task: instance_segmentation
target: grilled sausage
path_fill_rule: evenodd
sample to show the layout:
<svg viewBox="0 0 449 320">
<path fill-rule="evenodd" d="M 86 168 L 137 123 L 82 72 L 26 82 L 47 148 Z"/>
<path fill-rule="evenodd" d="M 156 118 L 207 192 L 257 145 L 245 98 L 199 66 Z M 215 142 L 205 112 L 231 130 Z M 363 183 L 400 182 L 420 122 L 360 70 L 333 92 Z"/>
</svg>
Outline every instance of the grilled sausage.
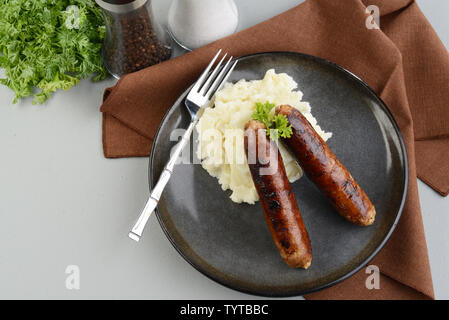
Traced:
<svg viewBox="0 0 449 320">
<path fill-rule="evenodd" d="M 250 120 L 245 127 L 245 134 L 244 145 L 250 171 L 263 208 L 265 218 L 275 244 L 279 250 L 281 256 L 287 264 L 293 267 L 306 269 L 310 266 L 312 258 L 312 251 L 310 241 L 294 196 L 291 189 L 279 151 L 275 142 L 270 139 L 266 134 L 265 125 L 257 120 Z"/>
<path fill-rule="evenodd" d="M 358 184 L 348 171 L 332 152 L 325 142 L 317 133 L 300 111 L 288 105 L 283 105 L 276 108 L 276 114 L 280 114 L 285 115 L 292 127 L 293 135 L 289 138 L 283 138 L 282 140 L 295 157 L 306 174 L 319 189 L 324 193 L 335 208 L 341 215 L 351 222 L 363 226 L 371 225 L 374 221 L 376 212 L 374 207 L 367 195 Z"/>
</svg>

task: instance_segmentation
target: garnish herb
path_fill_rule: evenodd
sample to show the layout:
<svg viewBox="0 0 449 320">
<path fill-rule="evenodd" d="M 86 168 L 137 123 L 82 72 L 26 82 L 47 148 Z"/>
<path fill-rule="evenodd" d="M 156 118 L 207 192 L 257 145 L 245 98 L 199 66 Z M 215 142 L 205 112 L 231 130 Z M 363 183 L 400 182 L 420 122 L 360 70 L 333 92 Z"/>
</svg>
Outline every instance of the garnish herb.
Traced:
<svg viewBox="0 0 449 320">
<path fill-rule="evenodd" d="M 267 130 L 266 129 L 267 134 L 271 139 L 276 140 L 280 137 L 285 138 L 290 138 L 292 134 L 292 128 L 288 121 L 287 117 L 284 115 L 275 115 L 271 112 L 275 105 L 269 102 L 262 103 L 258 102 L 255 105 L 255 110 L 251 117 L 254 119 L 260 121 L 266 126 Z"/>
<path fill-rule="evenodd" d="M 93 0 L 0 0 L 0 68 L 5 69 L 6 78 L 0 79 L 0 83 L 9 87 L 15 92 L 14 104 L 18 99 L 34 95 L 33 103 L 42 103 L 50 97 L 54 91 L 61 89 L 66 90 L 77 84 L 82 79 L 95 74 L 92 80 L 97 81 L 105 78 L 106 71 L 102 64 L 101 49 L 105 31 L 101 10 Z"/>
</svg>

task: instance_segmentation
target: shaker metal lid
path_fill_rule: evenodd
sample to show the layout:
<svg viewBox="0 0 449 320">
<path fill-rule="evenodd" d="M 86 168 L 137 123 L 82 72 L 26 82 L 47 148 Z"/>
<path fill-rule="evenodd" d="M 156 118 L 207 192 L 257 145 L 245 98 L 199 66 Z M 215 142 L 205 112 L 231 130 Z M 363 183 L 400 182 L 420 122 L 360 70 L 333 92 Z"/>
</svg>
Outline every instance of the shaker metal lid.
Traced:
<svg viewBox="0 0 449 320">
<path fill-rule="evenodd" d="M 99 6 L 108 11 L 116 13 L 126 13 L 134 10 L 137 9 L 142 6 L 148 1 L 146 0 L 95 0 L 95 1 Z"/>
</svg>

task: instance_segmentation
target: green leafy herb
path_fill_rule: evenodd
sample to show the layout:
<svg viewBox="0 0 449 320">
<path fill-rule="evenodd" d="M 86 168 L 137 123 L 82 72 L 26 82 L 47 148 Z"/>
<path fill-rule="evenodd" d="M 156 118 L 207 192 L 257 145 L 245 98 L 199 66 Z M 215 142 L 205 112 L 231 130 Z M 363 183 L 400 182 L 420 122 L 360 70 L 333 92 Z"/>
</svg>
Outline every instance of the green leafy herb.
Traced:
<svg viewBox="0 0 449 320">
<path fill-rule="evenodd" d="M 89 77 L 94 74 L 93 80 L 97 81 L 105 78 L 106 71 L 102 63 L 101 48 L 105 32 L 101 10 L 92 0 L 0 0 L 0 67 L 5 69 L 6 78 L 0 79 L 1 83 L 11 88 L 15 93 L 14 104 L 21 98 L 34 95 L 33 103 L 42 103 L 50 97 L 54 91 L 61 89 L 66 90 L 77 84 L 81 79 Z"/>
<path fill-rule="evenodd" d="M 255 105 L 255 110 L 252 116 L 252 118 L 261 122 L 266 126 L 268 132 L 271 127 L 271 118 L 270 114 L 271 110 L 275 107 L 275 105 L 269 102 L 265 102 L 264 104 L 259 102 L 258 101 Z"/>
<path fill-rule="evenodd" d="M 269 102 L 262 103 L 258 102 L 255 105 L 255 110 L 252 116 L 252 118 L 261 122 L 266 126 L 267 130 L 266 129 L 267 134 L 271 139 L 276 140 L 280 137 L 285 138 L 290 138 L 292 133 L 292 128 L 287 119 L 285 115 L 274 115 L 272 111 L 275 105 Z"/>
</svg>

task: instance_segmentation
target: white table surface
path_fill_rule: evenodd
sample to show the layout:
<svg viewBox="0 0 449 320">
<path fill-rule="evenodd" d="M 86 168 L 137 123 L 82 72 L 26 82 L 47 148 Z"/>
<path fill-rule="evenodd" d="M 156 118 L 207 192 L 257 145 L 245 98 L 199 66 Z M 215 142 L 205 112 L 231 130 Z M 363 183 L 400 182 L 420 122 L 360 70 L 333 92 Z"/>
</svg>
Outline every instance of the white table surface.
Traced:
<svg viewBox="0 0 449 320">
<path fill-rule="evenodd" d="M 147 170 L 148 158 L 139 158 L 108 160 L 103 157 L 101 134 L 101 116 L 99 109 L 104 88 L 113 85 L 114 80 L 94 84 L 86 80 L 67 92 L 59 92 L 44 105 L 32 105 L 30 99 L 12 105 L 13 93 L 5 86 L 0 87 L 0 298 L 119 299 L 252 299 L 257 297 L 233 291 L 210 280 L 191 267 L 174 249 L 164 235 L 154 216 L 150 220 L 144 237 L 138 244 L 128 239 L 127 232 L 139 213 L 148 195 Z M 418 182 L 436 297 L 442 299 L 449 299 L 449 232 L 449 197 L 444 199 L 423 183 Z M 240 13 L 240 30 L 295 6 L 302 1 L 293 0 L 236 0 Z M 449 49 L 449 0 L 419 0 L 419 4 L 445 44 Z M 80 290 L 68 290 L 65 285 L 67 275 L 65 271 L 68 265 L 77 265 L 80 269 Z M 165 18 L 170 1 L 154 0 L 158 16 Z"/>
</svg>

